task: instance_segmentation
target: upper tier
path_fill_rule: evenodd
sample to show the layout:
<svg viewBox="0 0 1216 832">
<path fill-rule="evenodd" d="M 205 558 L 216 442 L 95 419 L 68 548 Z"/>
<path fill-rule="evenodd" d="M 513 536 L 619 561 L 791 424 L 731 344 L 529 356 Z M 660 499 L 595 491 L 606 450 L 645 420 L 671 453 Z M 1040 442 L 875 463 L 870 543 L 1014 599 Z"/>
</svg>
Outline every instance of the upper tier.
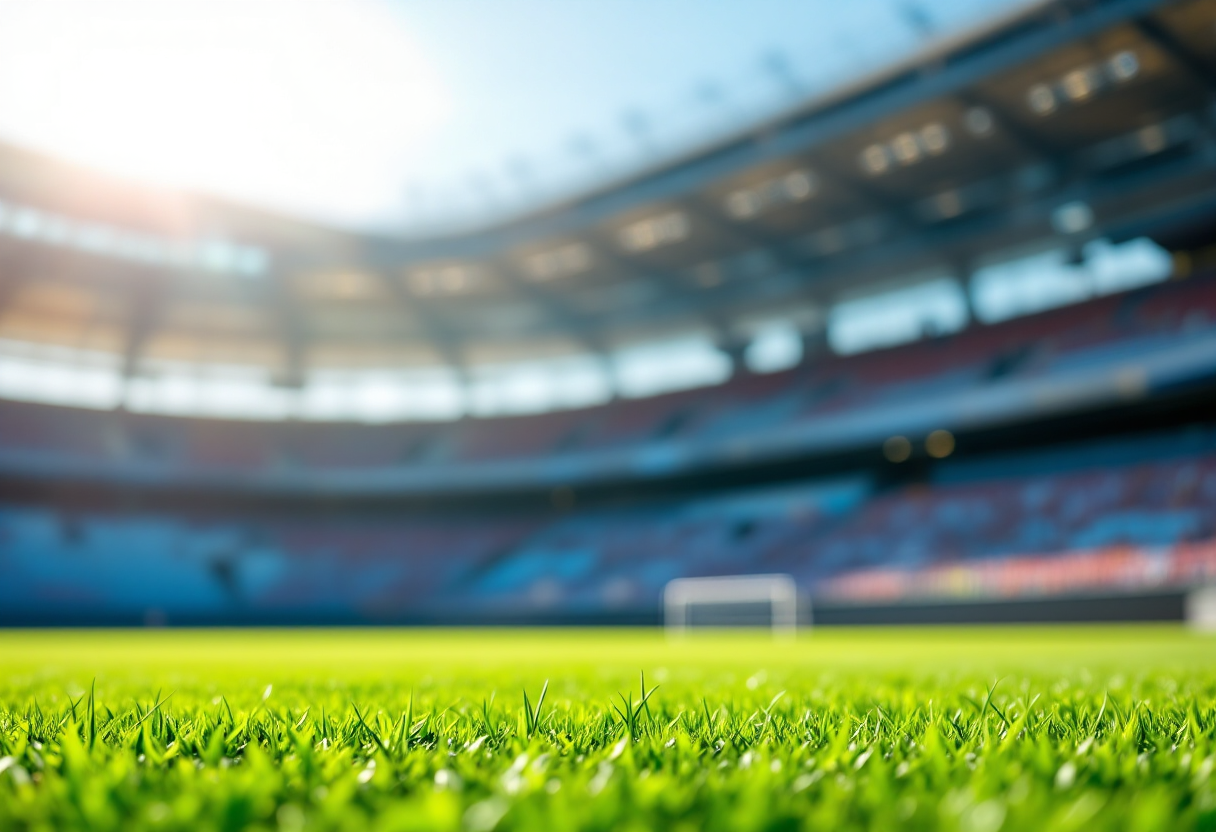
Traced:
<svg viewBox="0 0 1216 832">
<path fill-rule="evenodd" d="M 1170 251 L 1209 244 L 1216 197 L 1210 78 L 1216 77 L 1216 0 L 1059 0 L 1025 5 L 1018 13 L 800 106 L 781 119 L 537 214 L 475 233 L 425 240 L 346 233 L 219 201 L 123 182 L 0 145 L 0 340 L 51 349 L 69 348 L 104 366 L 113 390 L 125 379 L 173 380 L 232 368 L 257 376 L 261 396 L 311 390 L 335 374 L 444 371 L 454 389 L 530 362 L 578 361 L 613 363 L 631 351 L 680 336 L 736 357 L 765 325 L 785 324 L 813 341 L 841 303 L 894 282 L 964 278 L 1044 243 L 1080 252 L 1099 238 L 1117 243 L 1146 236 Z"/>
<path fill-rule="evenodd" d="M 0 472 L 17 475 L 225 489 L 276 494 L 430 494 L 581 485 L 680 475 L 705 470 L 879 448 L 890 436 L 905 435 L 915 443 L 938 428 L 961 433 L 1140 401 L 1166 390 L 1205 383 L 1216 373 L 1216 275 L 1202 275 L 992 326 L 975 326 L 961 333 L 854 357 L 813 356 L 794 369 L 768 375 L 740 374 L 721 386 L 639 400 L 618 400 L 597 407 L 536 416 L 465 420 L 441 424 L 263 423 L 169 417 L 0 402 Z"/>
</svg>

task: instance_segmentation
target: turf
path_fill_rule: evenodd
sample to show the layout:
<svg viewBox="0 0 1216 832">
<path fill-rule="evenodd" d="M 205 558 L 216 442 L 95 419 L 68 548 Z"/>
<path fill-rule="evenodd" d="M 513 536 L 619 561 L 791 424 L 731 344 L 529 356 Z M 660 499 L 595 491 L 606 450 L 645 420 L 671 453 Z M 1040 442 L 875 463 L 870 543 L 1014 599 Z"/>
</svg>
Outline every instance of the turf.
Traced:
<svg viewBox="0 0 1216 832">
<path fill-rule="evenodd" d="M 1216 640 L 1168 627 L 890 630 L 820 631 L 791 643 L 726 633 L 670 642 L 654 632 L 504 631 L 0 632 L 0 830 L 266 829 L 521 830 L 630 829 L 1121 830 L 1216 829 Z"/>
</svg>

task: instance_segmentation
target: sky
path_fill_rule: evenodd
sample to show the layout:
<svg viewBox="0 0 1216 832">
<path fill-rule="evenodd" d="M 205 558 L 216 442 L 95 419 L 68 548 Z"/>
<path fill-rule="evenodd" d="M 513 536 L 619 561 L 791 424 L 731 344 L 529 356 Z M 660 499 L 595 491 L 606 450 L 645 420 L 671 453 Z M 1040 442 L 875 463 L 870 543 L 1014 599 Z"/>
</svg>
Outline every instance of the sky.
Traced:
<svg viewBox="0 0 1216 832">
<path fill-rule="evenodd" d="M 326 223 L 417 236 L 458 231 L 497 221 L 649 166 L 754 123 L 910 54 L 939 38 L 1022 4 L 1026 0 L 802 0 L 341 0 L 0 0 L 0 138 L 133 178 L 232 198 Z"/>
</svg>

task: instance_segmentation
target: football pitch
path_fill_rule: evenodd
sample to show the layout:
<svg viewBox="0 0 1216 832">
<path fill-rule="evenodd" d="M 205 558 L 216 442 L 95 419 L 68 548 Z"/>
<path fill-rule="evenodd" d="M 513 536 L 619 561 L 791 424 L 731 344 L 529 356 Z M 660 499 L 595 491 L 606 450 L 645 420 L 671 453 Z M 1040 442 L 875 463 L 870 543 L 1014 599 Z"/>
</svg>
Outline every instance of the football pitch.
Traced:
<svg viewBox="0 0 1216 832">
<path fill-rule="evenodd" d="M 645 630 L 441 630 L 0 631 L 0 830 L 579 830 L 1141 830 L 1216 829 L 1216 639 L 1172 627 L 1104 627 L 817 630 L 792 642 L 738 633 L 699 633 L 677 642 Z"/>
</svg>

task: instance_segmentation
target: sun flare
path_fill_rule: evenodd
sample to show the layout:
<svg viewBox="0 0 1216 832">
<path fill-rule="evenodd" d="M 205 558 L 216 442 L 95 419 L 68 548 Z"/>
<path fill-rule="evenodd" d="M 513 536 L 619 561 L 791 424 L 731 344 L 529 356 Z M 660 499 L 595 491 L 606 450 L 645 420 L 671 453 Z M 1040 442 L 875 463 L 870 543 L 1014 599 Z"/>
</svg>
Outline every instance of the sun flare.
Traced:
<svg viewBox="0 0 1216 832">
<path fill-rule="evenodd" d="M 37 3 L 0 2 L 0 129 L 9 137 L 119 174 L 297 209 L 303 205 L 324 214 L 352 217 L 380 211 L 400 197 L 396 189 L 411 164 L 411 151 L 443 122 L 450 107 L 442 83 L 390 9 L 373 3 L 330 0 L 235 2 L 128 0 L 103 4 L 82 0 L 47 0 Z"/>
</svg>

